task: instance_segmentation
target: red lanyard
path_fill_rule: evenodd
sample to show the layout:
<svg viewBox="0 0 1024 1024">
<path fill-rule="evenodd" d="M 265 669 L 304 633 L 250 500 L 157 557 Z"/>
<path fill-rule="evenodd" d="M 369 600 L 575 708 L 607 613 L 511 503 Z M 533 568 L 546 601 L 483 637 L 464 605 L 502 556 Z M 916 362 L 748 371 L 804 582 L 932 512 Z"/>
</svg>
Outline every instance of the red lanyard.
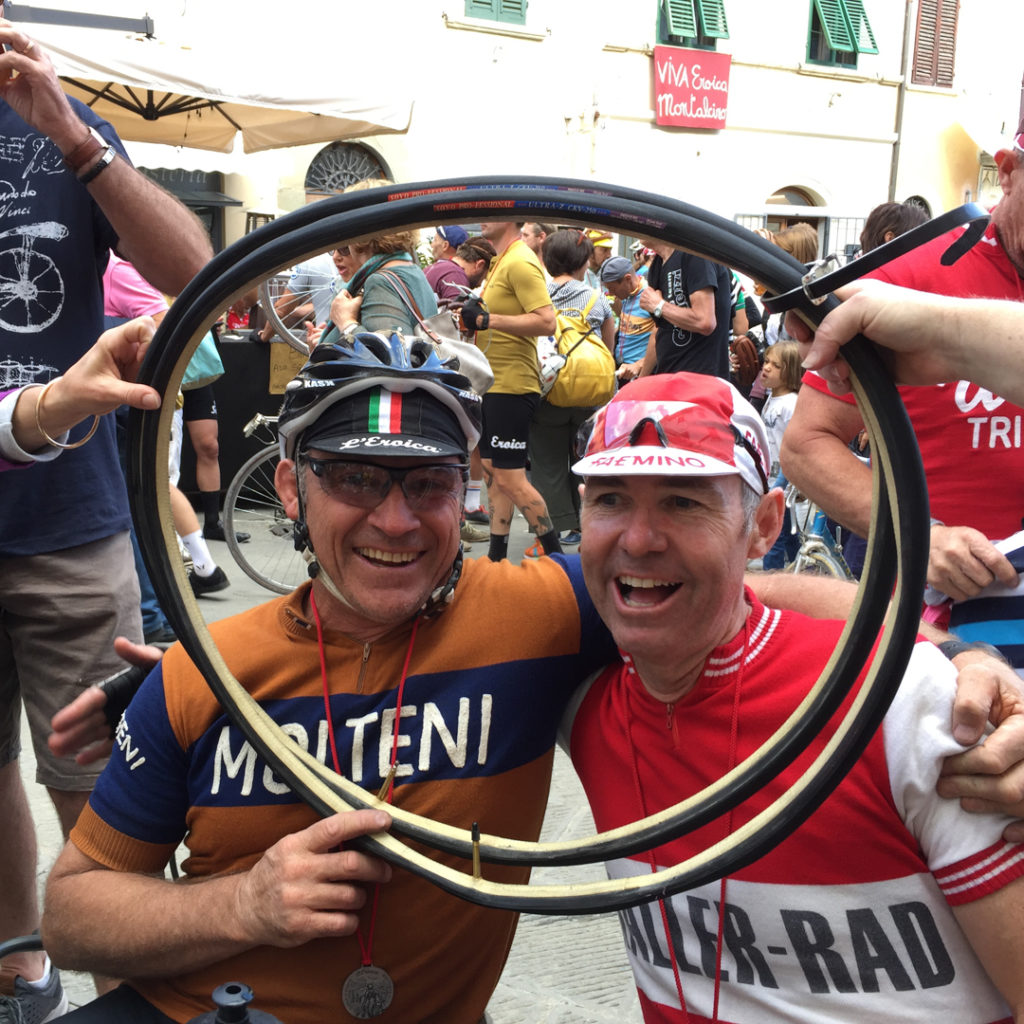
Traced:
<svg viewBox="0 0 1024 1024">
<path fill-rule="evenodd" d="M 734 693 L 727 772 L 732 770 L 737 763 L 740 696 L 741 687 L 749 643 L 749 617 L 744 627 L 744 646 Z M 720 881 L 719 913 L 717 933 L 714 996 L 712 1020 L 718 1021 L 721 981 L 723 936 L 726 907 L 726 880 L 724 876 Z M 671 936 L 668 919 L 668 912 L 664 900 L 658 901 L 679 1003 L 685 1019 L 689 1020 L 675 949 Z M 627 711 L 625 726 L 635 789 L 642 818 L 650 813 L 644 797 L 635 744 L 632 733 L 632 715 Z M 727 837 L 732 831 L 733 813 L 731 809 L 726 816 L 725 833 Z M 657 871 L 655 854 L 653 849 L 646 854 L 652 873 Z M 637 674 L 637 682 L 642 685 Z"/>
<path fill-rule="evenodd" d="M 316 626 L 326 720 L 333 766 L 338 775 L 342 774 L 336 744 L 335 734 L 329 701 L 330 693 L 328 683 L 322 625 L 314 594 L 310 591 L 311 605 Z M 413 621 L 409 644 L 404 662 L 397 695 L 390 767 L 388 775 L 388 786 L 385 800 L 391 804 L 393 796 L 399 732 L 404 689 L 420 619 L 418 615 Z M 356 933 L 361 952 L 361 961 L 364 967 L 372 964 L 372 952 L 380 889 L 378 882 L 374 889 L 368 933 L 365 939 L 360 925 Z"/>
</svg>

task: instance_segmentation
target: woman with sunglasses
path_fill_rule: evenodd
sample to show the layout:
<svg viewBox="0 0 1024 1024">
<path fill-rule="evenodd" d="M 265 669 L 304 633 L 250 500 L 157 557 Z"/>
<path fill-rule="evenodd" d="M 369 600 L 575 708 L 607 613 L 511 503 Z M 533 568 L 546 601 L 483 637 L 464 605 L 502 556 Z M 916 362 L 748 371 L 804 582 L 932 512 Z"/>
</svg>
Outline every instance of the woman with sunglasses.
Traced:
<svg viewBox="0 0 1024 1024">
<path fill-rule="evenodd" d="M 420 322 L 438 313 L 435 295 L 414 255 L 417 238 L 416 230 L 377 235 L 336 249 L 335 263 L 349 284 L 332 300 L 330 321 L 321 338 L 321 342 L 334 342 L 364 331 L 398 331 L 414 335 Z M 368 179 L 348 186 L 346 193 L 393 184 L 385 179 Z M 349 277 L 339 264 L 339 259 L 353 268 Z"/>
</svg>

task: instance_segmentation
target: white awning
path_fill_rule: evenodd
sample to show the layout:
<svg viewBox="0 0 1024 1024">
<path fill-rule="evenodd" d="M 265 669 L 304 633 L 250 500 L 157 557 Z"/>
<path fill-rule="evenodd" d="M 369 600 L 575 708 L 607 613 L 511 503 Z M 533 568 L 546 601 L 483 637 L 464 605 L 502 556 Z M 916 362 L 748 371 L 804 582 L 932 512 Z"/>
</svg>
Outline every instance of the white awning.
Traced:
<svg viewBox="0 0 1024 1024">
<path fill-rule="evenodd" d="M 313 57 L 307 52 L 275 51 L 270 67 L 241 55 L 233 57 L 220 39 L 184 45 L 121 32 L 31 24 L 30 34 L 49 54 L 68 94 L 79 98 L 114 126 L 123 139 L 230 152 L 240 131 L 246 153 L 301 144 L 327 142 L 408 130 L 412 108 L 411 96 L 390 96 L 379 74 L 361 74 L 348 58 L 340 65 Z M 372 95 L 346 93 L 346 83 L 373 82 Z"/>
</svg>

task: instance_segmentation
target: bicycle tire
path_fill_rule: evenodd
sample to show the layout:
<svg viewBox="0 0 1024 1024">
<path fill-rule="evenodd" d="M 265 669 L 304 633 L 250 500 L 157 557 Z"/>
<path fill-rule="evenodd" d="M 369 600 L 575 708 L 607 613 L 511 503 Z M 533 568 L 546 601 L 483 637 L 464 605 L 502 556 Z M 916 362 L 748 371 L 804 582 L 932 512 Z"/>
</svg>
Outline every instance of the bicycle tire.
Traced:
<svg viewBox="0 0 1024 1024">
<path fill-rule="evenodd" d="M 287 594 L 308 578 L 305 559 L 294 547 L 292 522 L 286 515 L 274 487 L 274 471 L 280 458 L 279 446 L 274 443 L 255 453 L 239 468 L 226 493 L 223 512 L 226 541 L 236 563 L 250 579 L 276 594 Z M 237 530 L 250 534 L 250 540 L 239 545 L 236 535 Z"/>
<path fill-rule="evenodd" d="M 862 339 L 847 346 L 857 399 L 878 455 L 873 468 L 875 493 L 869 554 L 856 603 L 836 650 L 805 702 L 755 755 L 696 797 L 627 827 L 580 842 L 537 844 L 486 836 L 476 845 L 467 832 L 389 807 L 395 822 L 389 834 L 363 837 L 351 844 L 424 876 L 448 892 L 485 906 L 551 914 L 586 913 L 625 908 L 676 893 L 735 871 L 763 855 L 810 815 L 854 762 L 883 718 L 916 638 L 919 597 L 927 558 L 923 475 L 906 414 L 876 352 Z M 753 274 L 778 293 L 798 285 L 804 269 L 782 251 L 731 222 L 679 201 L 591 181 L 478 178 L 456 182 L 422 182 L 334 197 L 259 229 L 216 257 L 189 285 L 162 325 L 162 344 L 149 349 L 141 378 L 163 392 L 175 386 L 210 319 L 232 293 L 339 240 L 355 239 L 392 229 L 486 218 L 499 206 L 505 218 L 545 216 L 655 238 Z M 284 736 L 233 676 L 209 636 L 181 572 L 167 556 L 168 523 L 159 449 L 166 444 L 165 411 L 133 412 L 129 473 L 133 501 L 156 505 L 162 514 L 145 516 L 140 541 L 156 585 L 189 652 L 237 726 L 274 771 L 322 815 L 355 806 L 381 806 L 372 795 L 330 771 Z M 882 628 L 878 651 L 850 711 L 811 770 L 769 810 L 701 854 L 668 870 L 637 878 L 564 886 L 512 887 L 451 869 L 404 844 L 403 837 L 467 858 L 478 849 L 482 860 L 503 863 L 582 863 L 645 850 L 691 831 L 739 804 L 803 751 L 851 690 Z M 810 324 L 818 323 L 837 301 L 801 309 Z"/>
</svg>

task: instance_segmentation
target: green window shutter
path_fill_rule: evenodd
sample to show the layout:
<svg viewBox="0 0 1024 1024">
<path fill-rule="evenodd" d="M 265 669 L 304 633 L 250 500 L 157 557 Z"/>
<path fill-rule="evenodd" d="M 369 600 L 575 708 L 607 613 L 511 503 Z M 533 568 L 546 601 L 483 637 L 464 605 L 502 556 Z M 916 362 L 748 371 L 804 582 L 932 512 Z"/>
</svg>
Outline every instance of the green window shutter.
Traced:
<svg viewBox="0 0 1024 1024">
<path fill-rule="evenodd" d="M 817 13 L 826 43 L 829 49 L 842 52 L 855 52 L 854 42 L 852 38 L 843 0 L 813 0 L 813 7 Z"/>
<path fill-rule="evenodd" d="M 466 0 L 465 13 L 467 17 L 483 18 L 513 24 L 525 24 L 528 0 Z"/>
<path fill-rule="evenodd" d="M 696 19 L 693 0 L 663 0 L 663 7 L 669 34 L 674 36 L 692 38 L 698 35 Z"/>
<path fill-rule="evenodd" d="M 527 0 L 499 0 L 498 7 L 499 7 L 498 20 L 518 24 L 525 24 L 526 18 Z"/>
<path fill-rule="evenodd" d="M 467 17 L 472 17 L 492 19 L 496 18 L 496 5 L 495 0 L 466 0 L 465 9 L 465 13 Z"/>
<path fill-rule="evenodd" d="M 729 38 L 729 34 L 724 4 L 724 0 L 695 0 L 704 35 L 708 37 L 725 39 Z"/>
<path fill-rule="evenodd" d="M 864 8 L 863 0 L 841 0 L 845 8 L 851 36 L 856 51 L 860 53 L 878 54 L 878 48 Z"/>
</svg>

